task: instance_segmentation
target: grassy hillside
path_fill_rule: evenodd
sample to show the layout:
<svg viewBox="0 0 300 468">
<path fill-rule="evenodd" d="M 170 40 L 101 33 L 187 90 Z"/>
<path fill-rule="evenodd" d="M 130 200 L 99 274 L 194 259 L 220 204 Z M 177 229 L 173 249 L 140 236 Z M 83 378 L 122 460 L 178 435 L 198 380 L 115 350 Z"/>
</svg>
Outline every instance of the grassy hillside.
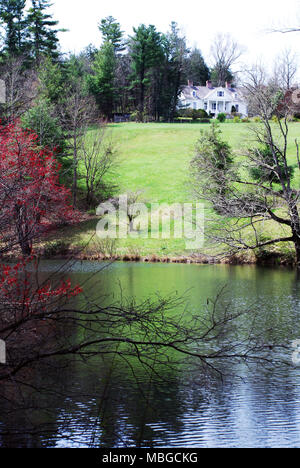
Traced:
<svg viewBox="0 0 300 468">
<path fill-rule="evenodd" d="M 207 124 L 145 124 L 125 123 L 110 125 L 109 129 L 118 149 L 119 159 L 116 181 L 120 188 L 120 192 L 143 190 L 143 198 L 148 202 L 166 203 L 171 204 L 177 202 L 193 202 L 189 184 L 189 164 L 194 154 L 195 145 L 201 130 L 209 128 Z M 119 256 L 139 257 L 155 255 L 161 257 L 171 257 L 190 254 L 185 250 L 184 240 L 174 239 L 140 239 L 117 240 L 116 248 Z M 225 123 L 220 126 L 223 137 L 232 147 L 234 151 L 238 152 L 254 144 L 250 124 L 242 123 Z M 94 234 L 97 220 L 91 219 L 77 227 L 65 229 L 61 234 L 65 242 L 79 246 L 85 245 Z M 292 164 L 296 163 L 296 156 L 294 144 L 295 138 L 300 138 L 300 123 L 291 123 L 289 137 L 289 152 Z M 88 249 L 90 253 L 96 253 L 105 250 L 107 246 L 102 242 L 100 247 L 94 238 Z M 300 181 L 296 179 L 294 183 L 298 185 Z M 272 231 L 277 226 L 272 226 Z"/>
</svg>

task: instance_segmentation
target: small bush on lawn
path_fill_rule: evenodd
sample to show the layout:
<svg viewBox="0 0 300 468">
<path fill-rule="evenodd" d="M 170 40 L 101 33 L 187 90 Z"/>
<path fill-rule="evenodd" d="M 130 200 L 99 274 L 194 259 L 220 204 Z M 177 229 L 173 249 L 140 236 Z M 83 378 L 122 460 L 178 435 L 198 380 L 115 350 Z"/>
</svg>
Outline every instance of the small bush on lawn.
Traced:
<svg viewBox="0 0 300 468">
<path fill-rule="evenodd" d="M 217 117 L 218 121 L 221 122 L 225 122 L 226 118 L 226 114 L 224 113 L 219 113 Z"/>
</svg>

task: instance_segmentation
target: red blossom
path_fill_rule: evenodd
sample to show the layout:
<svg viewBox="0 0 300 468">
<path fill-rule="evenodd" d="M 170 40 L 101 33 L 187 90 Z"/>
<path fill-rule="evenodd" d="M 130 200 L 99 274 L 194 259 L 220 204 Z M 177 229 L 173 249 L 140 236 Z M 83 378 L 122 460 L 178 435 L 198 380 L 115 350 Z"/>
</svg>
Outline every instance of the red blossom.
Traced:
<svg viewBox="0 0 300 468">
<path fill-rule="evenodd" d="M 28 255 L 32 249 L 32 241 L 45 230 L 45 226 L 79 222 L 79 213 L 70 205 L 70 191 L 59 182 L 59 174 L 60 166 L 54 157 L 53 152 L 47 149 L 39 149 L 36 145 L 37 136 L 32 132 L 21 129 L 17 124 L 12 124 L 0 128 L 0 230 L 2 234 L 13 229 L 24 254 Z"/>
<path fill-rule="evenodd" d="M 40 311 L 49 306 L 54 299 L 69 299 L 77 296 L 83 292 L 82 288 L 78 285 L 72 286 L 70 279 L 65 280 L 54 286 L 49 282 L 41 287 L 35 286 L 35 279 L 38 268 L 37 262 L 34 257 L 29 257 L 25 260 L 21 261 L 13 267 L 5 264 L 0 264 L 0 301 L 17 308 L 25 308 L 28 314 L 35 310 Z"/>
</svg>

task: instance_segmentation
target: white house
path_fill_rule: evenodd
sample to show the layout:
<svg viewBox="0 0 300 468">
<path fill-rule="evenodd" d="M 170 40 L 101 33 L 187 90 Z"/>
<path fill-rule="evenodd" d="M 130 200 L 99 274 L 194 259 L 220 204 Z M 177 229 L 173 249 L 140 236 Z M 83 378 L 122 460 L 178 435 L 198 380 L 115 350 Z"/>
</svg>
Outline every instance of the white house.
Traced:
<svg viewBox="0 0 300 468">
<path fill-rule="evenodd" d="M 213 87 L 211 82 L 207 81 L 205 86 L 194 86 L 193 82 L 189 81 L 187 86 L 184 86 L 179 97 L 179 108 L 204 109 L 208 114 L 212 114 L 215 118 L 220 113 L 230 114 L 234 111 L 244 117 L 248 117 L 248 108 L 247 103 L 243 95 L 241 88 L 232 88 L 230 83 L 226 83 L 225 87 Z"/>
</svg>

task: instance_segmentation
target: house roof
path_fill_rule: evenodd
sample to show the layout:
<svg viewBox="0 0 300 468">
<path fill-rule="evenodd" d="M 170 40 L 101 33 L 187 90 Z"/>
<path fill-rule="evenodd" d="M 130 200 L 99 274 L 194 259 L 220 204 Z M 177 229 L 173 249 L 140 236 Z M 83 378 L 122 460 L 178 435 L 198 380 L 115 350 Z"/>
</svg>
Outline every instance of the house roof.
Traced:
<svg viewBox="0 0 300 468">
<path fill-rule="evenodd" d="M 243 100 L 242 91 L 238 88 L 225 88 L 223 87 L 209 88 L 205 86 L 193 86 L 189 85 L 182 88 L 182 92 L 181 99 L 188 100 L 202 100 L 207 98 L 217 90 L 221 90 L 228 93 L 231 97 L 232 100 Z M 236 99 L 235 94 L 239 97 Z"/>
</svg>

